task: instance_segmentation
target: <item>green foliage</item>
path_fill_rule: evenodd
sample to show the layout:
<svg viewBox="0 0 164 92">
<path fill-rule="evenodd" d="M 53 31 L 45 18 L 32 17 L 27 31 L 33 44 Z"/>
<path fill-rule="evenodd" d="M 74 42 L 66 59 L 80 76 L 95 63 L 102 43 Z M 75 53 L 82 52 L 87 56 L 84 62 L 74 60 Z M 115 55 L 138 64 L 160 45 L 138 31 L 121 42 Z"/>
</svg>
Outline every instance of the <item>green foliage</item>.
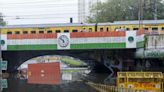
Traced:
<svg viewBox="0 0 164 92">
<path fill-rule="evenodd" d="M 6 22 L 4 22 L 1 12 L 0 14 L 0 26 L 5 26 L 6 24 Z"/>
<path fill-rule="evenodd" d="M 85 65 L 81 62 L 77 60 L 70 58 L 66 57 L 62 57 L 61 60 L 63 62 L 71 66 L 82 66 Z"/>
<path fill-rule="evenodd" d="M 125 20 L 136 20 L 138 19 L 139 11 L 139 0 L 108 0 L 107 2 L 103 3 L 98 3 L 97 5 L 93 6 L 93 8 L 91 10 L 92 16 L 88 18 L 88 22 L 109 22 Z M 142 0 L 143 14 L 143 19 L 146 20 L 154 19 L 155 8 L 155 4 L 154 1 L 156 0 Z M 157 18 L 159 19 L 162 19 L 164 16 L 164 2 L 163 4 L 162 0 L 158 0 L 156 1 L 157 9 L 157 16 L 158 14 Z"/>
</svg>

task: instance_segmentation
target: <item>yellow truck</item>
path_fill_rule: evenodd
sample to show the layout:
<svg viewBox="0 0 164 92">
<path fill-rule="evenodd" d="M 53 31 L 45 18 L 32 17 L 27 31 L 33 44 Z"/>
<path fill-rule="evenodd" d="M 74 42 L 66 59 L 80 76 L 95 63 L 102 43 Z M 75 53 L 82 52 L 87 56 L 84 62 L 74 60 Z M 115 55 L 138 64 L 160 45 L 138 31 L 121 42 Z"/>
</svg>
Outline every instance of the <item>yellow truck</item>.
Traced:
<svg viewBox="0 0 164 92">
<path fill-rule="evenodd" d="M 145 90 L 147 92 L 163 92 L 163 76 L 162 72 L 118 72 L 117 75 L 117 87 L 122 88 L 128 89 L 139 90 Z"/>
</svg>

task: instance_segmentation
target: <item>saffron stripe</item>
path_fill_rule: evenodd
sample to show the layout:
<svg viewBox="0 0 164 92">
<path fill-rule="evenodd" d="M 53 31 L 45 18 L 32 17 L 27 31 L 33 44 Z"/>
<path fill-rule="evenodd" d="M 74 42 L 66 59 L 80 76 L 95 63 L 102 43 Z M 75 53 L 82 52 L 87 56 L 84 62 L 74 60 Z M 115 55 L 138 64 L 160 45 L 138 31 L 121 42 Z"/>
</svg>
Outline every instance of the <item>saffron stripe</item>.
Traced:
<svg viewBox="0 0 164 92">
<path fill-rule="evenodd" d="M 12 35 L 7 35 L 7 39 L 44 39 L 53 38 L 57 38 L 57 34 L 10 34 Z"/>
<path fill-rule="evenodd" d="M 139 35 L 143 35 L 144 34 L 144 30 L 138 30 L 137 33 L 137 37 Z"/>
<path fill-rule="evenodd" d="M 124 32 L 117 32 L 113 31 L 115 32 L 84 32 L 72 33 L 70 34 L 71 38 L 80 38 L 93 37 L 122 37 L 126 36 L 126 33 Z"/>
<path fill-rule="evenodd" d="M 94 37 L 124 37 L 126 35 L 125 32 L 79 32 L 75 33 L 70 33 L 70 38 L 79 38 Z M 44 39 L 53 38 L 57 38 L 57 34 L 53 33 L 51 34 L 13 34 L 7 35 L 7 39 Z"/>
</svg>

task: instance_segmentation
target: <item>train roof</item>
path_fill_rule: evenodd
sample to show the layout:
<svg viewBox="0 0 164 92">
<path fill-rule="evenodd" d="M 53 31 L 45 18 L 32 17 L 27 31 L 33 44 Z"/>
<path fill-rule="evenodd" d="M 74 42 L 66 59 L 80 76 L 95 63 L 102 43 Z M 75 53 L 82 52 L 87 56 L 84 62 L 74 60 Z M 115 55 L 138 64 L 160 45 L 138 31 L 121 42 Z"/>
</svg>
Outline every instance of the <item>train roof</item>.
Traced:
<svg viewBox="0 0 164 92">
<path fill-rule="evenodd" d="M 76 26 L 94 26 L 95 24 L 94 23 L 90 24 L 74 23 L 59 23 L 57 24 L 33 24 L 19 25 L 12 25 L 0 26 L 0 28 L 34 28 L 39 27 L 37 28 L 51 27 L 61 27 L 65 26 L 63 27 Z"/>
<path fill-rule="evenodd" d="M 37 28 L 52 27 L 66 27 L 73 26 L 71 27 L 76 26 L 94 26 L 97 24 L 95 23 L 59 23 L 57 24 L 33 24 L 19 25 L 12 25 L 0 26 L 0 28 Z M 129 21 L 115 21 L 112 23 L 108 22 L 106 23 L 99 23 L 96 25 L 100 26 L 115 25 L 129 25 L 134 24 L 132 25 L 139 24 L 139 21 L 137 20 L 131 20 Z M 164 20 L 143 20 L 143 24 L 155 24 L 153 25 L 158 24 L 164 24 Z"/>
<path fill-rule="evenodd" d="M 110 22 L 106 22 L 108 23 L 98 23 L 98 26 L 105 26 L 112 25 L 112 23 Z"/>
<path fill-rule="evenodd" d="M 139 24 L 139 20 L 131 20 L 127 21 L 115 21 L 114 20 L 113 25 L 126 25 L 135 24 Z M 164 24 L 164 20 L 143 20 L 143 24 Z"/>
</svg>

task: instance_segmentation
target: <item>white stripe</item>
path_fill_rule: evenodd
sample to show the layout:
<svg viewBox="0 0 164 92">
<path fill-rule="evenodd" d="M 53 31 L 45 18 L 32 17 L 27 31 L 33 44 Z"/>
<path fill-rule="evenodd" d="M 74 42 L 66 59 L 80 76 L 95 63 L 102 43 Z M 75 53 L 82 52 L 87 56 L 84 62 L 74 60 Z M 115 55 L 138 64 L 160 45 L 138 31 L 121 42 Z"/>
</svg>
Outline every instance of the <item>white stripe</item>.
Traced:
<svg viewBox="0 0 164 92">
<path fill-rule="evenodd" d="M 143 35 L 137 36 L 137 42 L 141 42 L 144 41 L 144 33 Z"/>
<path fill-rule="evenodd" d="M 126 41 L 125 37 L 97 37 L 93 38 L 72 38 L 71 40 L 71 44 L 81 44 L 94 43 L 119 43 L 126 42 Z"/>
<path fill-rule="evenodd" d="M 49 44 L 56 44 L 57 40 L 55 39 L 26 39 L 20 40 L 21 39 L 17 40 L 8 40 L 8 45 L 41 45 L 44 44 L 42 45 Z"/>
<path fill-rule="evenodd" d="M 95 43 L 125 43 L 126 41 L 125 37 L 96 37 L 94 38 L 74 38 L 70 39 L 70 44 L 80 44 Z M 21 39 L 17 40 L 19 39 L 15 40 L 8 40 L 8 45 L 34 45 L 49 44 L 57 44 L 57 39 L 53 38 L 55 39 L 27 39 L 19 40 Z"/>
</svg>

